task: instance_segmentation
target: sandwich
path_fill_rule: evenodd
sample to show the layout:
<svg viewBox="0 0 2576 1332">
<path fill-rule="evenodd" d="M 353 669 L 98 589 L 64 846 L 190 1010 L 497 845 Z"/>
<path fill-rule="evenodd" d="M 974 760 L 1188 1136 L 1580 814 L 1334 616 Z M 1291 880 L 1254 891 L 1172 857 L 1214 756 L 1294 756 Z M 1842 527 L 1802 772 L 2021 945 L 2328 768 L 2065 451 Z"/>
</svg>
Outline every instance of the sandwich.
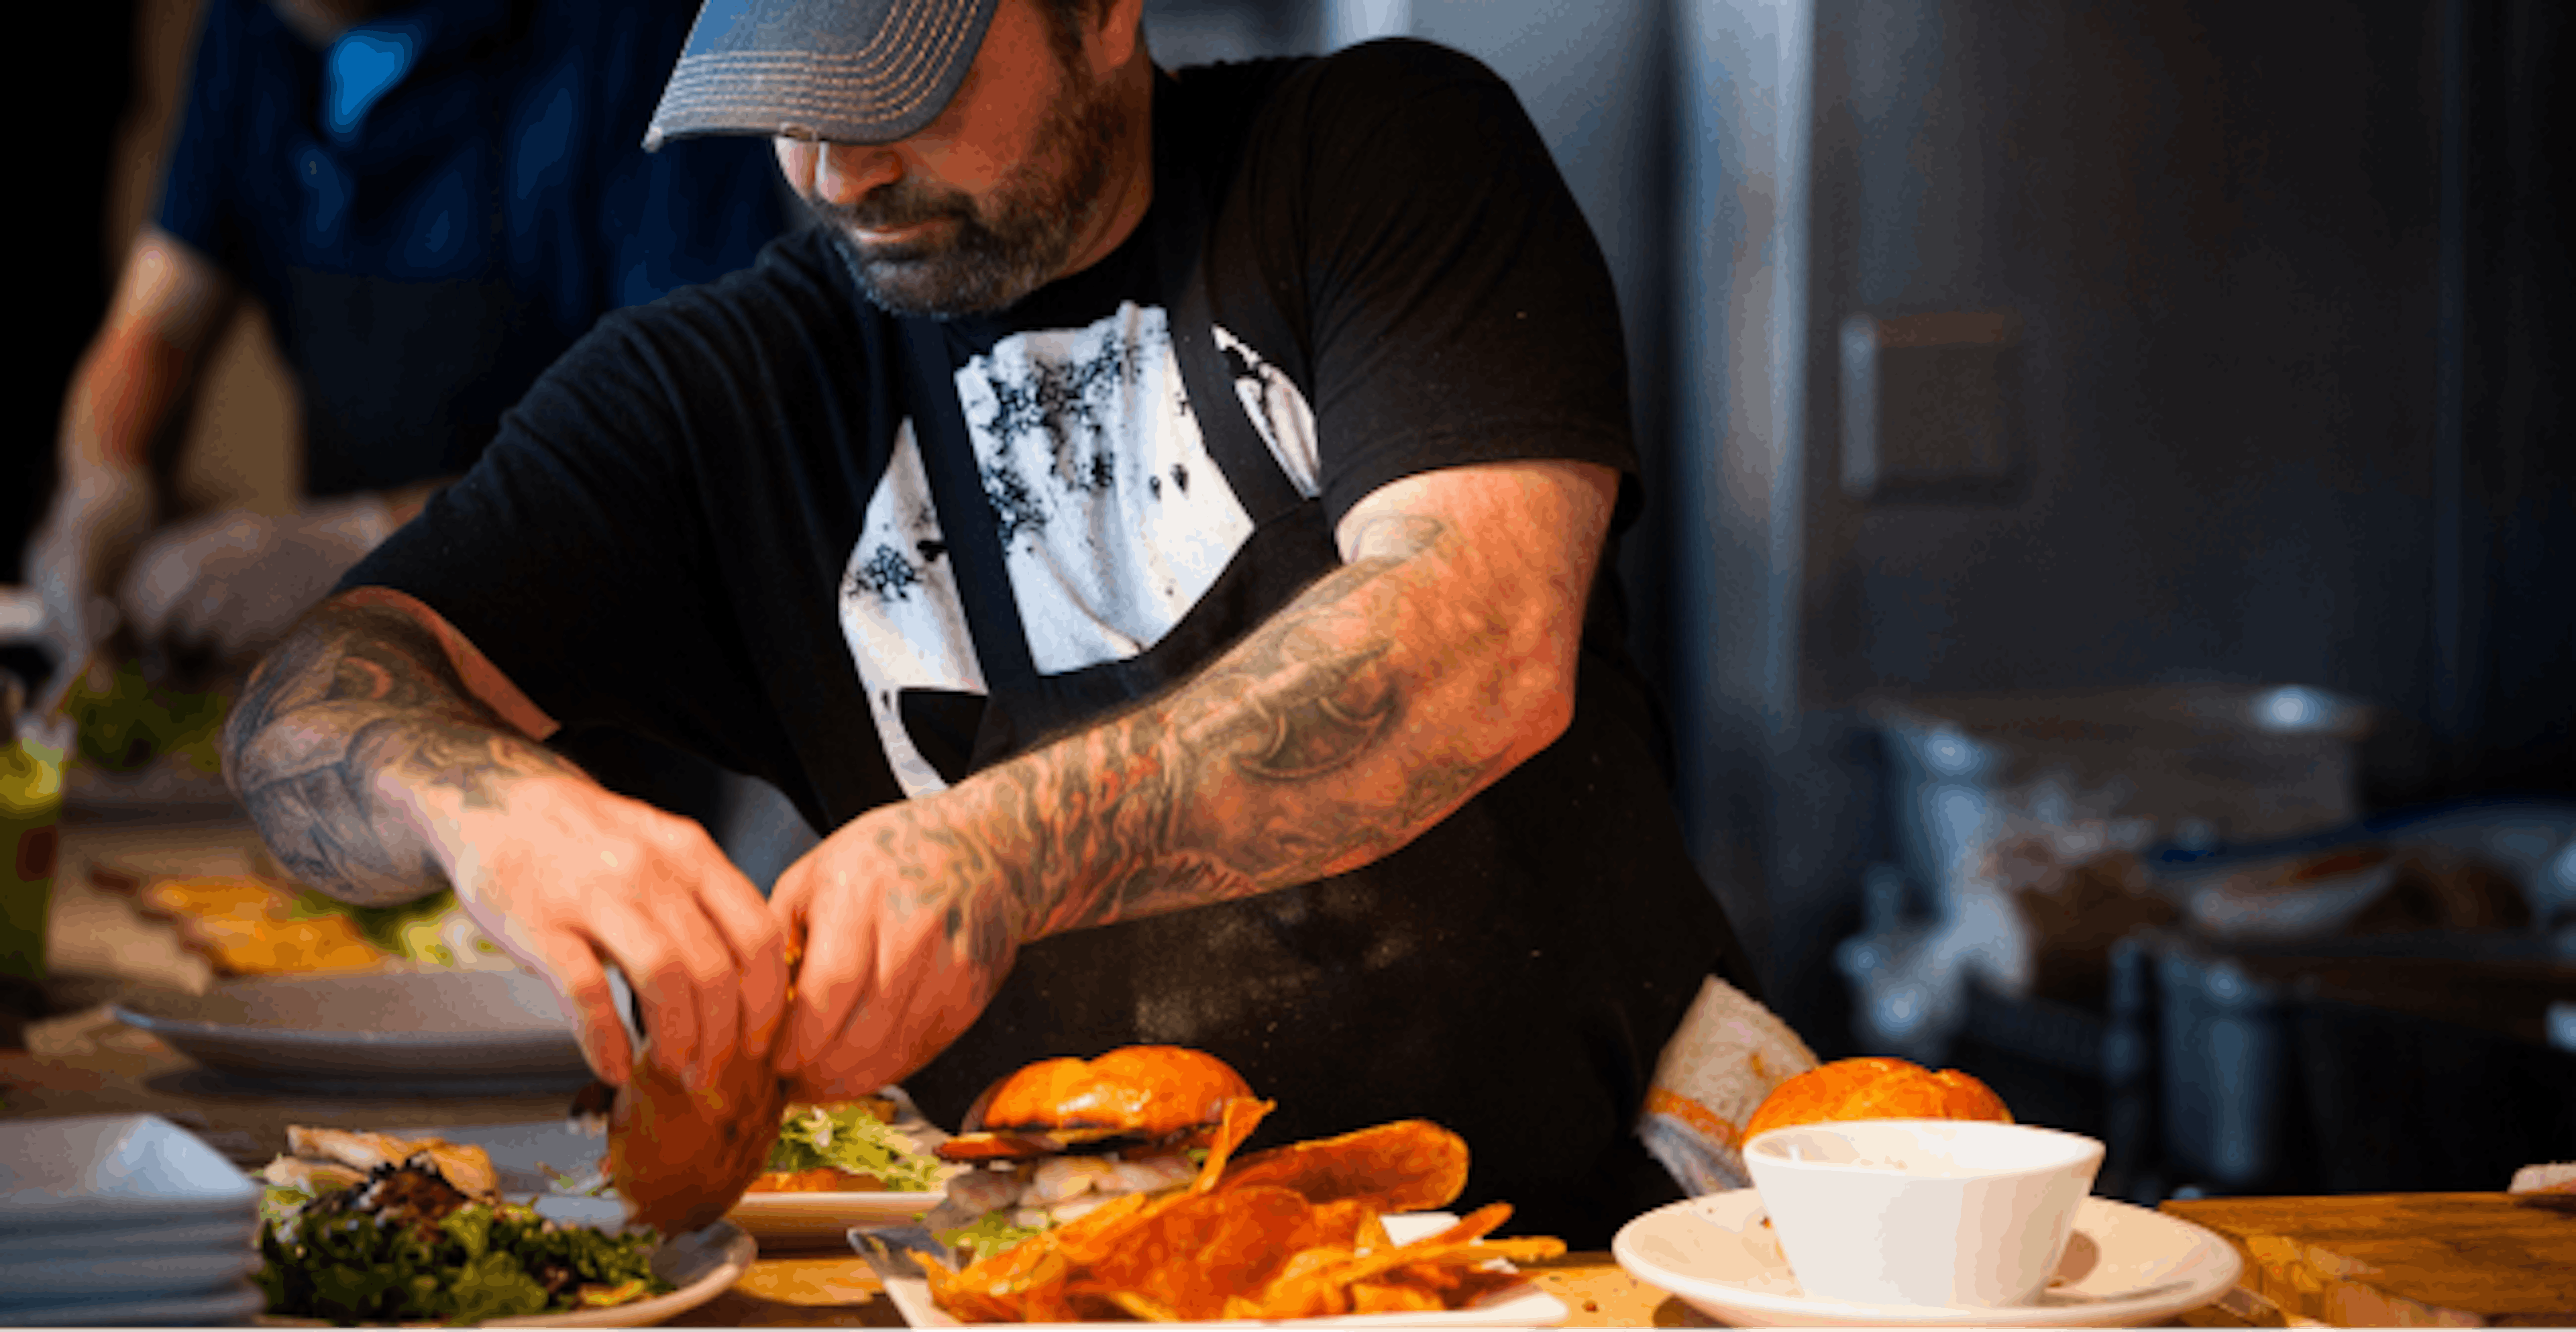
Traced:
<svg viewBox="0 0 2576 1332">
<path fill-rule="evenodd" d="M 941 1159 L 967 1167 L 948 1181 L 945 1198 L 924 1220 L 933 1235 L 954 1249 L 991 1254 L 1130 1194 L 1160 1192 L 1192 1181 L 1231 1101 L 1254 1099 L 1248 1083 L 1225 1062 L 1204 1052 L 1172 1046 L 1132 1046 L 1111 1051 L 1095 1059 L 1057 1058 L 1036 1062 L 995 1082 L 969 1107 L 957 1134 L 934 1149 Z"/>
</svg>

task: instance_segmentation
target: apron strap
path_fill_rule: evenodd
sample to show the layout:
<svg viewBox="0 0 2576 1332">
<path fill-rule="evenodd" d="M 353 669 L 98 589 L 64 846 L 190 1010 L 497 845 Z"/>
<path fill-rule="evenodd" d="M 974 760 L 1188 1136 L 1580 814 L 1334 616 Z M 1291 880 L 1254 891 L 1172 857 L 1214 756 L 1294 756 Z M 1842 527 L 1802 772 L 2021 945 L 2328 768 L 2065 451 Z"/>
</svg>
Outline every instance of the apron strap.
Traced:
<svg viewBox="0 0 2576 1332">
<path fill-rule="evenodd" d="M 1206 447 L 1256 528 L 1268 525 L 1306 502 L 1256 429 L 1236 388 L 1238 377 L 1230 356 L 1217 345 L 1207 270 L 1211 235 L 1205 205 L 1197 190 L 1166 177 L 1158 181 L 1157 203 L 1170 202 L 1174 224 L 1163 231 L 1166 237 L 1193 238 L 1197 244 L 1167 244 L 1162 252 L 1161 281 L 1171 305 L 1167 324 L 1186 393 Z"/>
<path fill-rule="evenodd" d="M 1005 569 L 1004 546 L 957 395 L 943 325 L 929 318 L 900 318 L 908 346 L 907 369 L 915 435 L 978 660 L 985 676 L 989 699 L 1031 690 L 1038 680 L 1016 596 Z"/>
</svg>

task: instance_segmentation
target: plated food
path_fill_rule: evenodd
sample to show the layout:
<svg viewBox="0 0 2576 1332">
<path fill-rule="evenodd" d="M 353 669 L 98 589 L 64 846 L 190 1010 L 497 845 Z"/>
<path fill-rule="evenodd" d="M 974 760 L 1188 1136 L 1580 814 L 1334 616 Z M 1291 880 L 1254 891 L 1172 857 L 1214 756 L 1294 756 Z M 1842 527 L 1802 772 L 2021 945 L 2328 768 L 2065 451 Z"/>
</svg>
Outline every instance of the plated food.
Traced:
<svg viewBox="0 0 2576 1332">
<path fill-rule="evenodd" d="M 928 1192 L 938 1190 L 955 1168 L 923 1149 L 914 1136 L 896 1127 L 904 1112 L 892 1097 L 876 1096 L 831 1103 L 790 1103 L 786 1107 L 763 1169 L 748 1186 L 747 1193 L 827 1193 Z"/>
<path fill-rule="evenodd" d="M 944 1180 L 960 1168 L 928 1154 L 941 1135 L 906 1105 L 885 1106 L 881 1097 L 821 1107 L 790 1104 L 766 1168 L 725 1217 L 758 1239 L 762 1248 L 843 1247 L 852 1227 L 913 1224 L 941 1200 Z"/>
<path fill-rule="evenodd" d="M 922 1260 L 936 1308 L 965 1322 L 1319 1317 L 1355 1313 L 1425 1313 L 1461 1308 L 1522 1283 L 1507 1261 L 1555 1256 L 1565 1247 L 1555 1238 L 1488 1239 L 1511 1215 L 1509 1203 L 1493 1203 L 1414 1243 L 1395 1244 L 1384 1225 L 1387 1215 L 1440 1207 L 1455 1199 L 1466 1180 L 1467 1146 L 1456 1134 L 1426 1121 L 1401 1121 L 1331 1138 L 1234 1156 L 1274 1103 L 1255 1099 L 1220 1061 L 1170 1047 L 1138 1047 L 1090 1061 L 1048 1061 L 1003 1081 L 979 1100 L 961 1156 L 1009 1138 L 1023 1144 L 978 1172 L 1019 1181 L 1007 1216 L 1041 1222 L 1021 1238 L 964 1226 L 943 1237 L 964 1250 L 961 1266 Z M 1106 1167 L 1055 1168 L 1062 1180 L 1084 1179 L 1092 1202 L 1077 1215 L 1024 1217 L 1020 1200 L 1052 1160 L 1105 1159 Z M 1195 1165 L 1183 1179 L 1127 1188 L 1118 1166 L 1177 1158 Z M 950 1183 L 951 1202 L 973 1192 L 972 1174 Z"/>
<path fill-rule="evenodd" d="M 462 1323 L 631 1305 L 673 1289 L 651 1266 L 661 1236 L 650 1231 L 618 1233 L 558 1222 L 502 1198 L 489 1154 L 480 1146 L 299 1126 L 288 1129 L 289 1151 L 266 1166 L 260 1245 L 265 1264 L 256 1276 L 271 1315 L 348 1322 L 442 1321 Z"/>
<path fill-rule="evenodd" d="M 1134 1046 L 1111 1051 L 1092 1061 L 1064 1057 L 1037 1062 L 994 1083 L 968 1108 L 959 1133 L 936 1148 L 941 1159 L 973 1166 L 948 1180 L 946 1199 L 927 1217 L 928 1226 L 953 1248 L 992 1253 L 1127 1195 L 1171 1189 L 1194 1179 L 1232 1101 L 1253 1099 L 1250 1087 L 1234 1069 L 1204 1052 L 1171 1046 Z"/>
</svg>

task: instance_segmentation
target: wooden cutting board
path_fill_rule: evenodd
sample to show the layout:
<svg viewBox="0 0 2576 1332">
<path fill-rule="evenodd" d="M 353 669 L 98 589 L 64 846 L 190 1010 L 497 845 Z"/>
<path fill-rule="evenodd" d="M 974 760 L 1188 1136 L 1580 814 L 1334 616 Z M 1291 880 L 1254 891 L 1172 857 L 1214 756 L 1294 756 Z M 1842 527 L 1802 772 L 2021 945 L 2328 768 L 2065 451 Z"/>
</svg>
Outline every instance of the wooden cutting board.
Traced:
<svg viewBox="0 0 2576 1332">
<path fill-rule="evenodd" d="M 2219 1306 L 2238 1321 L 2260 1325 L 2405 1326 L 2576 1326 L 2576 1194 L 2428 1193 L 2291 1198 L 2236 1198 L 2166 1201 L 2161 1210 L 2219 1233 L 2239 1250 L 2245 1265 L 2236 1291 Z"/>
</svg>

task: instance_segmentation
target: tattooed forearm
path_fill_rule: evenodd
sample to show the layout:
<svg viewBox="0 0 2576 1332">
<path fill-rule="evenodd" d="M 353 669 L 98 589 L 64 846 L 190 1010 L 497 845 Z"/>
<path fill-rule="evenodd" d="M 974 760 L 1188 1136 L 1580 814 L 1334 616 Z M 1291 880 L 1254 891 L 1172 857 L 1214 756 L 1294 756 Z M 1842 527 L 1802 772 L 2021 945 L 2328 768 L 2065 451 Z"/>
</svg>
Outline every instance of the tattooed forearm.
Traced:
<svg viewBox="0 0 2576 1332">
<path fill-rule="evenodd" d="M 387 777 L 455 792 L 469 806 L 489 806 L 513 777 L 570 767 L 515 731 L 471 695 L 432 635 L 412 618 L 389 608 L 336 604 L 314 614 L 254 675 L 227 722 L 224 740 L 226 776 L 276 856 L 298 879 L 337 898 L 369 906 L 404 902 L 445 884 L 427 844 L 390 807 L 381 783 Z"/>
<path fill-rule="evenodd" d="M 1362 865 L 1403 845 L 1462 803 L 1522 756 L 1492 734 L 1458 739 L 1457 713 L 1502 693 L 1519 664 L 1502 652 L 1458 666 L 1420 647 L 1420 639 L 1475 642 L 1485 630 L 1472 614 L 1421 595 L 1445 529 L 1427 518 L 1403 518 L 1361 535 L 1355 561 L 1318 582 L 1198 678 L 1163 699 L 981 775 L 952 793 L 950 815 L 889 828 L 883 850 L 894 864 L 910 860 L 899 841 L 916 835 L 941 841 L 937 864 L 974 867 L 944 884 L 917 884 L 924 904 L 979 878 L 986 921 L 959 919 L 951 934 L 971 957 L 978 929 L 1025 939 L 1269 891 Z M 1445 614 L 1466 622 L 1426 635 L 1424 620 Z"/>
</svg>

